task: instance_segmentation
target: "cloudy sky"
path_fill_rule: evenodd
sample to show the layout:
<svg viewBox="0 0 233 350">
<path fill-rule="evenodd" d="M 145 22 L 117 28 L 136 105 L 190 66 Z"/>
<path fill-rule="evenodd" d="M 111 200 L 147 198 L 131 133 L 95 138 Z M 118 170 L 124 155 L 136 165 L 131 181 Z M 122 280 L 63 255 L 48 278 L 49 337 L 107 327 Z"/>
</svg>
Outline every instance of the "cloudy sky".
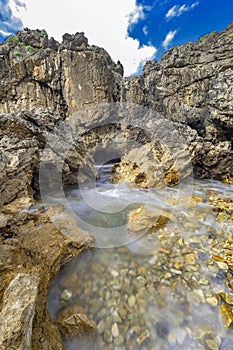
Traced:
<svg viewBox="0 0 233 350">
<path fill-rule="evenodd" d="M 12 33 L 24 27 L 41 29 L 45 28 L 49 35 L 59 40 L 65 32 L 74 33 L 80 31 L 84 31 L 89 40 L 89 44 L 94 44 L 104 47 L 110 54 L 115 61 L 119 60 L 123 63 L 126 76 L 138 73 L 146 60 L 155 58 L 159 60 L 164 52 L 171 47 L 187 42 L 191 40 L 195 41 L 202 35 L 211 31 L 224 29 L 233 19 L 233 0 L 227 0 L 116 0 L 68 0 L 64 1 L 52 0 L 0 0 L 0 41 L 4 41 Z"/>
</svg>

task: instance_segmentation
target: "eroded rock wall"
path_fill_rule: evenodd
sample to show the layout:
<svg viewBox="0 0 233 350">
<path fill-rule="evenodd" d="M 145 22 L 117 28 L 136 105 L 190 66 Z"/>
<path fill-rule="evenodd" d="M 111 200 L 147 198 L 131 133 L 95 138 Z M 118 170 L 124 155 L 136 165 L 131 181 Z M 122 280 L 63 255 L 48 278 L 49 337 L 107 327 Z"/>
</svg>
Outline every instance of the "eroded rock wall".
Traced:
<svg viewBox="0 0 233 350">
<path fill-rule="evenodd" d="M 153 61 L 146 64 L 140 77 L 123 78 L 123 69 L 120 63 L 115 64 L 104 49 L 89 45 L 83 33 L 73 35 L 65 34 L 61 45 L 43 31 L 26 29 L 9 38 L 6 43 L 0 45 L 0 111 L 3 115 L 1 119 L 1 165 L 2 171 L 1 182 L 7 198 L 1 202 L 8 202 L 17 197 L 17 188 L 19 195 L 29 195 L 33 183 L 37 182 L 35 175 L 39 162 L 39 157 L 46 142 L 44 133 L 52 132 L 63 120 L 75 122 L 75 131 L 79 137 L 99 123 L 108 123 L 108 113 L 102 113 L 98 106 L 114 103 L 134 103 L 155 111 L 155 114 L 175 123 L 189 149 L 195 176 L 199 178 L 211 178 L 220 179 L 232 176 L 233 112 L 233 70 L 233 23 L 220 33 L 214 32 L 200 38 L 196 44 L 192 42 L 169 50 L 163 57 L 160 63 Z M 85 139 L 69 157 L 66 174 L 69 183 L 75 183 L 80 162 L 89 146 Z M 139 119 L 141 115 L 134 114 L 134 110 L 128 109 L 129 124 L 144 127 Z M 143 119 L 145 126 L 155 122 L 148 117 Z M 117 115 L 115 123 L 124 123 Z M 98 143 L 103 139 L 103 135 L 97 135 Z M 50 114 L 49 120 L 41 116 Z M 79 112 L 94 108 L 86 113 Z M 119 131 L 118 140 L 123 137 Z M 124 172 L 124 167 L 122 167 L 121 176 Z"/>
<path fill-rule="evenodd" d="M 97 47 L 88 45 L 88 42 L 83 33 L 77 33 L 74 35 L 65 34 L 61 45 L 52 38 L 50 40 L 44 31 L 24 29 L 26 30 L 17 33 L 15 37 L 8 38 L 7 42 L 0 45 L 0 113 L 10 113 L 21 110 L 31 110 L 37 108 L 41 108 L 45 109 L 50 108 L 60 113 L 64 118 L 69 116 L 79 109 L 83 109 L 87 105 L 94 105 L 103 102 L 111 102 L 119 99 L 119 85 L 123 73 L 123 69 L 120 63 L 115 64 L 105 50 Z"/>
<path fill-rule="evenodd" d="M 202 140 L 202 147 L 196 148 L 193 158 L 194 171 L 197 177 L 205 178 L 211 177 L 219 179 L 224 175 L 232 174 L 233 169 L 232 158 L 233 132 L 233 22 L 225 30 L 219 33 L 213 32 L 200 38 L 196 43 L 190 42 L 184 45 L 172 48 L 162 57 L 161 62 L 148 62 L 145 66 L 141 76 L 125 79 L 123 91 L 123 99 L 144 105 L 157 111 L 166 118 L 189 126 L 196 131 Z"/>
</svg>

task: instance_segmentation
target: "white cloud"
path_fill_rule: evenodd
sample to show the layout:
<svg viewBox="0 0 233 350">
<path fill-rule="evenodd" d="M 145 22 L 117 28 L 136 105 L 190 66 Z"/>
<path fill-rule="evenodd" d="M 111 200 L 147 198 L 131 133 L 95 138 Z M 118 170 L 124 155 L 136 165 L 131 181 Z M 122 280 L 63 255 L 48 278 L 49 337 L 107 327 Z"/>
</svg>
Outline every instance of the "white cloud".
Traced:
<svg viewBox="0 0 233 350">
<path fill-rule="evenodd" d="M 4 37 L 7 37 L 11 35 L 12 33 L 11 32 L 7 32 L 3 30 L 0 30 L 0 34 Z"/>
<path fill-rule="evenodd" d="M 173 30 L 175 31 L 169 31 L 164 40 L 162 44 L 165 49 L 169 48 L 168 47 L 171 43 L 177 33 L 177 30 Z"/>
<path fill-rule="evenodd" d="M 141 6 L 136 6 L 136 8 L 128 15 L 129 21 L 129 26 L 132 27 L 130 26 L 137 24 L 141 19 L 142 21 L 145 17 L 143 6 L 139 5 Z"/>
<path fill-rule="evenodd" d="M 148 27 L 145 25 L 142 30 L 143 30 L 144 35 L 147 36 L 149 32 L 148 31 Z"/>
<path fill-rule="evenodd" d="M 195 2 L 190 5 L 185 5 L 187 4 L 181 5 L 175 5 L 171 8 L 168 11 L 165 16 L 166 19 L 170 19 L 175 17 L 179 17 L 180 16 L 186 12 L 190 12 L 188 11 L 192 10 L 199 5 L 199 1 Z"/>
<path fill-rule="evenodd" d="M 49 35 L 60 41 L 62 36 L 65 32 L 72 33 L 84 31 L 89 40 L 90 45 L 94 44 L 105 48 L 109 53 L 114 61 L 120 60 L 124 66 L 126 76 L 136 73 L 141 62 L 153 58 L 156 52 L 156 48 L 150 45 L 139 48 L 139 41 L 128 37 L 127 32 L 128 27 L 139 20 L 144 16 L 143 8 L 137 7 L 135 0 L 120 0 L 116 1 L 102 0 L 95 1 L 91 0 L 70 0 L 62 1 L 52 0 L 24 0 L 27 10 L 21 6 L 16 9 L 12 7 L 13 13 L 15 9 L 15 15 L 22 19 L 24 26 L 32 29 L 41 28 L 45 28 Z"/>
<path fill-rule="evenodd" d="M 13 33 L 20 28 L 22 28 L 22 23 L 19 18 L 15 17 L 12 12 L 11 7 L 11 2 L 8 0 L 4 0 L 6 1 L 0 1 L 0 10 L 1 18 L 0 25 L 1 33 L 0 31 L 1 36 L 5 37 Z M 17 1 L 19 0 L 15 0 Z"/>
</svg>

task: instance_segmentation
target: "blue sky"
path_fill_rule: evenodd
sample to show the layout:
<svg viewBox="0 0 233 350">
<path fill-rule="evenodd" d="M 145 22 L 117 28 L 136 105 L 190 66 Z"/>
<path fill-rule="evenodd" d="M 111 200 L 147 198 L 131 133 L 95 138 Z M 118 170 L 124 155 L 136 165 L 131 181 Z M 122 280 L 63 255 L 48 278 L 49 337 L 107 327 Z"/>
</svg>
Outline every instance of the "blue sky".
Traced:
<svg viewBox="0 0 233 350">
<path fill-rule="evenodd" d="M 159 59 L 166 49 L 191 41 L 195 41 L 203 34 L 210 32 L 214 30 L 219 31 L 225 28 L 233 19 L 233 0 L 188 0 L 180 1 L 164 0 L 160 1 L 152 0 L 142 0 L 137 2 L 137 6 L 144 8 L 144 16 L 134 25 L 128 28 L 128 34 L 134 38 L 139 39 L 140 45 L 146 45 L 150 43 L 157 48 L 156 58 Z M 171 35 L 169 36 L 172 40 L 166 44 L 165 39 L 169 32 Z"/>
<path fill-rule="evenodd" d="M 68 0 L 64 1 L 52 0 L 0 0 L 0 41 L 5 41 L 8 35 L 24 27 L 46 29 L 50 36 L 54 36 L 57 40 L 61 40 L 61 36 L 66 32 L 74 33 L 78 31 L 84 31 L 89 40 L 89 43 L 104 47 L 110 54 L 115 61 L 120 60 L 125 68 L 125 75 L 128 76 L 140 72 L 140 67 L 149 59 L 155 59 L 159 60 L 164 52 L 171 47 L 185 43 L 191 40 L 195 41 L 202 35 L 211 31 L 224 29 L 233 19 L 233 0 L 126 0 L 113 1 L 109 0 Z"/>
</svg>

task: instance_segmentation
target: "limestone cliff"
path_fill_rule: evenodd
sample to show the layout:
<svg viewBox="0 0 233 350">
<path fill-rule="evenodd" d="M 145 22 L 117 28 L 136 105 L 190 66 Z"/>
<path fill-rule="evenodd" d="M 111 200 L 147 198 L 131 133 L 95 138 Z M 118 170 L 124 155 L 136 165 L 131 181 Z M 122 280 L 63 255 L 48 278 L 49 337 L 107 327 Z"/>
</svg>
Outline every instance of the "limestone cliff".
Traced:
<svg viewBox="0 0 233 350">
<path fill-rule="evenodd" d="M 148 62 L 145 66 L 141 76 L 126 79 L 122 93 L 125 99 L 150 107 L 161 113 L 164 117 L 189 126 L 196 131 L 201 138 L 201 147 L 195 149 L 195 155 L 193 159 L 194 171 L 197 177 L 212 177 L 220 179 L 223 174 L 232 174 L 233 116 L 233 22 L 223 31 L 210 33 L 199 38 L 196 43 L 190 42 L 184 45 L 172 48 L 162 57 L 161 62 Z"/>
<path fill-rule="evenodd" d="M 64 120 L 75 119 L 78 143 L 76 151 L 72 153 L 66 163 L 65 180 L 69 183 L 75 183 L 77 172 L 83 157 L 90 144 L 90 139 L 81 135 L 97 125 L 100 119 L 102 124 L 108 123 L 107 113 L 88 112 L 84 116 L 78 111 L 108 103 L 132 102 L 150 108 L 167 120 L 175 122 L 188 146 L 195 174 L 199 178 L 211 178 L 221 179 L 225 176 L 232 176 L 233 94 L 233 23 L 220 33 L 214 32 L 200 38 L 197 43 L 192 42 L 169 50 L 163 57 L 160 63 L 154 61 L 146 64 L 140 77 L 123 78 L 123 69 L 120 62 L 115 63 L 104 49 L 89 44 L 83 33 L 73 35 L 65 34 L 61 44 L 50 38 L 45 31 L 24 29 L 0 45 L 0 136 L 1 156 L 0 160 L 1 176 L 1 204 L 7 203 L 18 196 L 31 194 L 33 188 L 37 188 L 38 167 L 41 151 L 45 146 L 45 136 Z M 92 134 L 92 144 L 104 138 L 108 133 L 108 138 L 116 137 L 116 131 L 127 138 L 129 133 L 123 126 L 124 118 L 115 121 L 118 125 L 112 135 L 111 127 L 104 133 L 97 128 Z M 141 116 L 131 114 L 131 124 L 142 127 L 153 122 L 150 116 L 144 118 L 143 123 L 139 120 Z M 155 140 L 149 140 L 153 143 L 147 146 L 157 153 L 160 160 L 165 159 L 163 147 L 157 152 Z M 174 170 L 174 163 L 164 167 L 167 174 Z M 139 166 L 135 178 L 142 173 Z M 148 143 L 146 139 L 141 142 L 142 146 Z M 132 150 L 132 154 L 138 154 L 137 150 Z M 121 151 L 121 159 L 126 155 Z M 148 160 L 145 155 L 143 162 Z M 147 178 L 153 178 L 150 173 Z M 126 148 L 125 153 L 130 151 Z M 151 185 L 155 184 L 152 180 Z"/>
</svg>

